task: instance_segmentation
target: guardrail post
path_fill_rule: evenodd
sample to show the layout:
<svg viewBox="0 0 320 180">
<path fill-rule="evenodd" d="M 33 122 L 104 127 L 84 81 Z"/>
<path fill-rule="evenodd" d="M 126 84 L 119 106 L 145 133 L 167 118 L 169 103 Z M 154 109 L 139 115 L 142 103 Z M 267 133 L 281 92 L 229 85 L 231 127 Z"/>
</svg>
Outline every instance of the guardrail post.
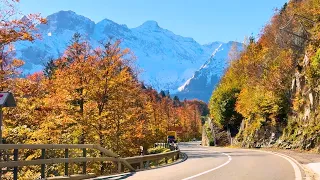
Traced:
<svg viewBox="0 0 320 180">
<path fill-rule="evenodd" d="M 85 174 L 86 174 L 87 163 L 85 162 L 83 162 L 83 166 L 82 173 Z M 87 151 L 85 147 L 83 150 L 83 156 L 85 159 L 87 155 Z"/>
<path fill-rule="evenodd" d="M 69 163 L 65 163 L 65 171 L 64 169 L 65 173 L 64 171 L 65 176 L 68 176 L 69 175 L 68 170 Z M 65 158 L 68 158 L 69 156 L 69 150 L 67 149 L 65 149 Z"/>
<path fill-rule="evenodd" d="M 146 169 L 150 167 L 149 166 L 150 163 L 148 159 L 146 162 Z"/>
<path fill-rule="evenodd" d="M 178 161 L 180 154 L 180 152 L 179 154 L 178 152 L 176 160 L 177 159 Z"/>
<path fill-rule="evenodd" d="M 46 165 L 45 164 L 41 164 L 41 179 L 45 179 L 45 172 L 46 166 L 45 168 Z M 45 159 L 45 149 L 41 149 L 41 159 Z"/>
<path fill-rule="evenodd" d="M 1 150 L 0 153 L 0 162 L 3 160 L 1 159 L 3 156 Z M 0 168 L 0 180 L 2 177 L 2 168 Z"/>
<path fill-rule="evenodd" d="M 168 164 L 168 159 L 169 158 L 165 157 L 165 163 Z"/>
<path fill-rule="evenodd" d="M 144 168 L 143 161 L 144 160 L 140 161 L 140 169 L 143 169 Z"/>
<path fill-rule="evenodd" d="M 16 180 L 18 179 L 18 167 L 14 167 L 13 174 L 13 179 Z M 14 161 L 18 161 L 18 149 L 14 149 Z M 1 176 L 0 178 L 1 180 Z"/>
<path fill-rule="evenodd" d="M 122 169 L 122 165 L 119 159 L 118 162 L 118 173 L 121 173 Z"/>
</svg>

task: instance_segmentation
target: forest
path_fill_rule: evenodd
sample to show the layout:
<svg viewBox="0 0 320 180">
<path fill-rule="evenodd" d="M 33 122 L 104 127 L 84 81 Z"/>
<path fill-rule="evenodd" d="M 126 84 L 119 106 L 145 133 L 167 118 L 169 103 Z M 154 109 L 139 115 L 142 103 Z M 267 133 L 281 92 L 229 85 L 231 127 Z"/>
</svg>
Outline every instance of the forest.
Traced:
<svg viewBox="0 0 320 180">
<path fill-rule="evenodd" d="M 139 155 L 141 145 L 146 150 L 157 142 L 165 142 L 168 131 L 178 127 L 182 130 L 179 134 L 179 140 L 184 141 L 201 137 L 201 118 L 208 113 L 207 106 L 204 102 L 193 100 L 186 100 L 180 101 L 178 97 L 170 97 L 169 93 L 164 91 L 158 92 L 151 87 L 146 86 L 138 80 L 139 70 L 135 65 L 135 55 L 129 49 L 121 48 L 121 41 L 110 38 L 107 42 L 102 42 L 98 48 L 94 48 L 77 32 L 70 41 L 70 43 L 61 57 L 48 60 L 43 71 L 27 75 L 23 71 L 24 61 L 16 58 L 14 43 L 21 41 L 33 41 L 42 37 L 37 33 L 37 25 L 46 23 L 46 19 L 42 18 L 39 14 L 30 14 L 21 19 L 16 19 L 18 0 L 3 0 L 4 7 L 0 8 L 0 85 L 1 91 L 9 91 L 13 93 L 17 104 L 16 108 L 4 108 L 4 117 L 3 143 L 11 144 L 98 144 L 113 151 L 123 157 Z M 39 153 L 25 153 L 27 159 L 38 159 Z"/>
</svg>

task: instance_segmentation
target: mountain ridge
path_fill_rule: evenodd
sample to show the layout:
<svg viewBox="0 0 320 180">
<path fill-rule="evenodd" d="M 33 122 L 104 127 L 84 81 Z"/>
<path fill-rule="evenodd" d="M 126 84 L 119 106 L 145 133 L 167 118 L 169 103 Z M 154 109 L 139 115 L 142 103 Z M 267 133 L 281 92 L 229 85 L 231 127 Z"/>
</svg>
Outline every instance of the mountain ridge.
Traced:
<svg viewBox="0 0 320 180">
<path fill-rule="evenodd" d="M 130 48 L 137 58 L 136 65 L 144 70 L 139 76 L 139 79 L 147 85 L 151 86 L 158 90 L 169 90 L 172 94 L 176 93 L 181 86 L 197 72 L 212 55 L 219 45 L 228 43 L 214 42 L 204 45 L 200 44 L 192 38 L 178 35 L 169 30 L 163 28 L 155 21 L 149 20 L 137 27 L 133 28 L 129 28 L 125 25 L 121 25 L 113 21 L 106 18 L 96 23 L 85 16 L 79 15 L 72 11 L 60 11 L 47 17 L 48 24 L 38 26 L 39 31 L 42 36 L 42 40 L 37 40 L 33 43 L 25 42 L 20 42 L 16 44 L 17 48 L 17 55 L 26 61 L 25 69 L 26 73 L 30 73 L 41 70 L 47 60 L 61 56 L 69 43 L 74 33 L 79 33 L 94 47 L 98 47 L 101 41 L 105 41 L 110 38 L 122 40 L 121 48 Z M 218 78 L 224 72 L 218 72 Z"/>
</svg>

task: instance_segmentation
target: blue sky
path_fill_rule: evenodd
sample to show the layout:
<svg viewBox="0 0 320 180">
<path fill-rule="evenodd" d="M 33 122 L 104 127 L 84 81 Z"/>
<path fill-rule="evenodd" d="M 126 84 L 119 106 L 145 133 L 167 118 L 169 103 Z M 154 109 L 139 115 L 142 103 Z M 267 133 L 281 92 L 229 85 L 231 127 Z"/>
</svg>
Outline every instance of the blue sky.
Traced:
<svg viewBox="0 0 320 180">
<path fill-rule="evenodd" d="M 170 30 L 176 34 L 193 38 L 200 43 L 203 44 L 215 41 L 221 41 L 226 42 L 231 40 L 242 41 L 244 37 L 252 34 L 257 35 L 265 24 L 267 23 L 274 12 L 274 8 L 280 8 L 288 0 L 20 0 L 19 10 L 24 14 L 31 13 L 41 13 L 44 17 L 61 10 L 71 10 L 77 13 L 85 16 L 96 22 L 101 20 L 107 18 L 121 24 L 125 24 L 130 28 L 136 27 L 148 20 L 153 20 L 157 21 L 160 27 Z"/>
</svg>

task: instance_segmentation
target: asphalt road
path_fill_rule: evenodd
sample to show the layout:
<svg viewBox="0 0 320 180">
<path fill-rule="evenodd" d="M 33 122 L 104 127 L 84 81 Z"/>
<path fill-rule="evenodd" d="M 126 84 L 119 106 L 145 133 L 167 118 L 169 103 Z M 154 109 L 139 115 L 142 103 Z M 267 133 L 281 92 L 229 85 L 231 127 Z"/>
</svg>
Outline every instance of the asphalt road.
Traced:
<svg viewBox="0 0 320 180">
<path fill-rule="evenodd" d="M 188 158 L 186 161 L 173 165 L 134 173 L 124 174 L 110 179 L 146 180 L 187 180 L 191 179 L 200 180 L 300 180 L 301 176 L 301 173 L 297 165 L 295 164 L 287 158 L 266 152 L 251 150 L 225 148 L 203 147 L 199 146 L 200 142 L 193 142 L 189 143 L 185 143 L 179 144 L 181 151 L 187 154 Z"/>
</svg>

